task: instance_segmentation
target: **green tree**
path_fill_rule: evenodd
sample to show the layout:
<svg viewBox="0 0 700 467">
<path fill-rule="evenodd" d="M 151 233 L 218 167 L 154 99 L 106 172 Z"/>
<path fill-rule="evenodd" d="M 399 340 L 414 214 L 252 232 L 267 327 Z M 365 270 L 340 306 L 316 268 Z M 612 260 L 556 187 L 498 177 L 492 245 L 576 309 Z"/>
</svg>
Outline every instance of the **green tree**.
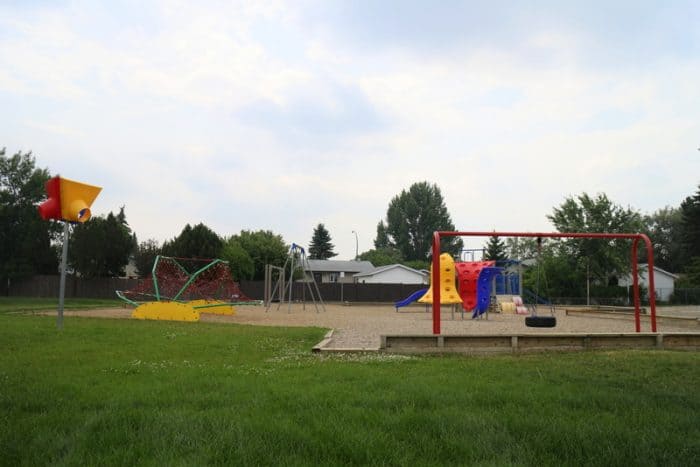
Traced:
<svg viewBox="0 0 700 467">
<path fill-rule="evenodd" d="M 700 288 L 700 256 L 696 256 L 691 259 L 686 265 L 684 269 L 683 273 L 680 278 L 675 284 L 677 288 Z"/>
<path fill-rule="evenodd" d="M 485 249 L 484 259 L 498 261 L 507 259 L 506 246 L 504 242 L 497 236 L 491 236 L 487 242 Z"/>
<path fill-rule="evenodd" d="M 75 226 L 69 242 L 69 264 L 82 276 L 87 278 L 121 276 L 125 275 L 125 268 L 135 248 L 134 237 L 126 221 L 123 206 L 116 217 L 111 211 L 106 217 L 99 216 L 93 217 L 87 222 Z"/>
<path fill-rule="evenodd" d="M 260 280 L 264 279 L 265 264 L 269 264 L 277 266 L 283 266 L 287 258 L 289 249 L 281 236 L 269 231 L 260 230 L 255 232 L 246 230 L 242 230 L 239 235 L 233 235 L 229 241 L 234 240 L 246 251 L 252 260 L 254 265 L 253 280 Z M 230 265 L 233 269 L 236 266 Z"/>
<path fill-rule="evenodd" d="M 614 203 L 604 194 L 598 194 L 595 198 L 583 193 L 575 198 L 569 197 L 547 217 L 559 232 L 586 233 L 631 233 L 640 232 L 643 226 L 641 214 L 629 208 L 624 208 Z M 631 263 L 629 258 L 630 246 L 629 241 L 621 240 L 579 239 L 569 239 L 561 242 L 560 254 L 575 258 L 577 268 L 586 272 L 586 276 L 605 286 L 613 276 L 619 277 L 630 273 Z"/>
<path fill-rule="evenodd" d="M 134 258 L 137 272 L 140 277 L 146 277 L 151 274 L 154 262 L 156 257 L 161 254 L 161 248 L 157 240 L 153 239 L 149 239 L 139 244 L 135 251 Z"/>
<path fill-rule="evenodd" d="M 505 241 L 506 254 L 508 258 L 520 260 L 532 258 L 536 257 L 537 253 L 537 244 L 535 238 L 521 237 L 508 237 Z"/>
<path fill-rule="evenodd" d="M 381 220 L 377 225 L 377 233 L 374 241 L 374 245 L 375 249 L 379 250 L 391 247 L 391 241 L 388 234 L 386 225 Z"/>
<path fill-rule="evenodd" d="M 394 264 L 398 264 L 404 262 L 401 254 L 397 249 L 389 247 L 377 248 L 361 253 L 357 259 L 371 262 L 376 267 Z"/>
<path fill-rule="evenodd" d="M 424 261 L 428 260 L 431 254 L 433 235 L 434 231 L 454 231 L 455 227 L 448 212 L 438 185 L 426 182 L 413 183 L 408 190 L 404 190 L 392 199 L 387 210 L 386 223 L 386 233 L 389 239 L 390 246 L 397 248 L 401 253 L 404 259 L 408 261 L 419 260 Z M 441 250 L 457 256 L 461 250 L 463 243 L 460 237 L 449 237 L 442 240 Z M 384 241 L 379 237 L 376 241 Z"/>
<path fill-rule="evenodd" d="M 681 238 L 684 256 L 688 259 L 696 257 L 700 257 L 700 185 L 697 192 L 692 196 L 687 197 L 681 204 L 680 208 L 682 219 Z"/>
<path fill-rule="evenodd" d="M 531 258 L 535 258 L 537 262 L 525 270 L 523 277 L 523 286 L 536 293 L 541 297 L 550 298 L 556 297 L 565 298 L 580 298 L 586 296 L 586 281 L 585 270 L 579 267 L 577 258 L 566 254 L 563 250 L 563 242 L 551 241 L 543 244 L 540 253 L 535 252 Z"/>
<path fill-rule="evenodd" d="M 652 242 L 654 250 L 654 264 L 659 267 L 668 271 L 675 272 L 680 272 L 686 261 L 683 249 L 683 219 L 681 209 L 667 206 L 656 211 L 650 215 L 644 216 L 645 232 L 649 237 Z M 640 261 L 646 262 L 646 248 L 640 248 Z"/>
<path fill-rule="evenodd" d="M 309 254 L 309 259 L 316 259 L 325 260 L 338 255 L 333 250 L 334 246 L 331 242 L 331 237 L 328 231 L 325 227 L 323 223 L 319 223 L 314 230 L 310 245 L 308 250 Z"/>
<path fill-rule="evenodd" d="M 19 152 L 8 158 L 3 147 L 0 152 L 0 277 L 3 285 L 14 279 L 24 278 L 36 274 L 58 274 L 58 258 L 57 249 L 52 246 L 52 240 L 56 239 L 61 229 L 59 223 L 42 220 L 38 214 L 36 204 L 46 197 L 44 186 L 50 176 L 47 169 L 36 169 L 35 159 L 31 153 Z"/>
<path fill-rule="evenodd" d="M 223 247 L 223 241 L 214 231 L 202 223 L 200 223 L 192 227 L 188 224 L 185 226 L 179 235 L 170 241 L 164 243 L 162 249 L 163 255 L 172 257 L 187 258 L 214 259 L 219 258 Z"/>
<path fill-rule="evenodd" d="M 237 238 L 231 236 L 225 243 L 221 254 L 221 258 L 228 262 L 233 278 L 239 281 L 249 279 L 253 279 L 255 272 L 255 264 L 250 254 L 246 251 Z"/>
</svg>

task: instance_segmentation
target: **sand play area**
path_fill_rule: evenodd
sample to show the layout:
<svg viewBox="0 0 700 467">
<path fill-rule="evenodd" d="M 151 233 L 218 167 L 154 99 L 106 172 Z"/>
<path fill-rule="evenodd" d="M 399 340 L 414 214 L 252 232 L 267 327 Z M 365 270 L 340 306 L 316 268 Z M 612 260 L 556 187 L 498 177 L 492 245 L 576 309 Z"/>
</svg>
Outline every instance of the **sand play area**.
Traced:
<svg viewBox="0 0 700 467">
<path fill-rule="evenodd" d="M 380 344 L 380 335 L 385 334 L 403 335 L 432 333 L 432 315 L 421 305 L 402 308 L 397 313 L 392 304 L 380 305 L 347 304 L 325 304 L 325 311 L 316 312 L 313 302 L 305 305 L 293 304 L 289 312 L 286 304 L 273 304 L 267 313 L 264 306 L 236 306 L 236 314 L 232 316 L 202 314 L 202 322 L 231 323 L 267 326 L 315 326 L 333 330 L 332 341 L 325 347 L 349 349 L 377 349 Z M 463 320 L 461 313 L 454 313 L 454 319 L 450 307 L 444 306 L 442 313 L 442 333 L 446 335 L 483 334 L 592 333 L 634 332 L 633 316 L 616 313 L 584 313 L 568 314 L 564 307 L 554 310 L 558 325 L 554 328 L 529 328 L 525 326 L 524 316 L 498 313 L 489 313 L 488 318 L 473 320 L 465 314 Z M 700 332 L 700 307 L 659 307 L 658 312 L 657 331 L 662 332 Z M 87 311 L 65 312 L 65 316 L 85 316 L 111 318 L 130 318 L 132 308 L 110 308 Z M 651 331 L 648 317 L 642 316 L 642 332 Z M 549 308 L 541 308 L 537 314 L 544 315 L 550 314 Z"/>
</svg>

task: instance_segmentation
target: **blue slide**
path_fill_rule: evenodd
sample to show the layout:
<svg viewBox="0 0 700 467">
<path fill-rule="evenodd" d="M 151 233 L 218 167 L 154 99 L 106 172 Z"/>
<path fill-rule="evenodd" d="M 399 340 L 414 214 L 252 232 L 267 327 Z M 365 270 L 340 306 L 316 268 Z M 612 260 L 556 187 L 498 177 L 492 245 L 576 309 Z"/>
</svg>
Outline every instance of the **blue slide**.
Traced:
<svg viewBox="0 0 700 467">
<path fill-rule="evenodd" d="M 423 296 L 428 290 L 427 288 L 416 291 L 405 299 L 395 302 L 395 307 L 398 312 L 398 308 L 406 306 L 414 302 Z"/>
</svg>

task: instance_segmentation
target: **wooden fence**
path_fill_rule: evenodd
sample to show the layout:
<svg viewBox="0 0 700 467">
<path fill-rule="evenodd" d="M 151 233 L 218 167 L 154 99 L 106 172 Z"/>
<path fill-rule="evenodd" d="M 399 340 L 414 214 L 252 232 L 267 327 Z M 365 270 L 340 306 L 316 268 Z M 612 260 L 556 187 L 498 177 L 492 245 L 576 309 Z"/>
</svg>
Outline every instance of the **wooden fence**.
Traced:
<svg viewBox="0 0 700 467">
<path fill-rule="evenodd" d="M 403 284 L 353 284 L 328 283 L 318 284 L 322 299 L 327 302 L 393 302 L 405 298 L 415 291 L 425 287 L 421 285 Z M 65 298 L 98 298 L 103 299 L 116 298 L 115 290 L 128 290 L 138 285 L 139 279 L 113 278 L 104 278 L 86 279 L 69 275 L 66 279 Z M 25 280 L 13 282 L 2 287 L 2 295 L 9 296 L 40 297 L 58 297 L 59 285 L 59 275 L 39 275 Z M 243 292 L 251 298 L 261 301 L 264 297 L 264 281 L 242 281 L 240 285 Z M 304 283 L 298 282 L 293 284 L 292 296 L 294 300 L 301 299 L 306 293 L 306 298 L 310 301 L 309 292 Z"/>
</svg>

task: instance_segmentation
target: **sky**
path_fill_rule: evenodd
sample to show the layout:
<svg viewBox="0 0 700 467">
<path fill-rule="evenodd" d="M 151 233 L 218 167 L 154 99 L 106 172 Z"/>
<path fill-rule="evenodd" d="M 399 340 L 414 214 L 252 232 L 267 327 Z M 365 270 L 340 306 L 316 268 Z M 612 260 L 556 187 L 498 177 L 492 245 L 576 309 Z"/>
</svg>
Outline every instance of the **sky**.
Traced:
<svg viewBox="0 0 700 467">
<path fill-rule="evenodd" d="M 0 144 L 9 154 L 32 150 L 38 166 L 68 178 L 104 187 L 91 209 L 96 216 L 125 207 L 126 219 L 140 240 L 170 240 L 187 224 L 203 223 L 225 237 L 247 230 L 271 230 L 290 242 L 308 246 L 316 224 L 324 223 L 341 260 L 372 248 L 377 226 L 393 197 L 416 182 L 436 183 L 458 231 L 553 231 L 546 217 L 570 195 L 606 193 L 614 203 L 646 213 L 678 204 L 698 189 L 700 173 L 700 2 L 694 1 L 393 1 L 236 1 L 118 0 L 109 2 L 26 0 L 0 2 Z M 466 248 L 481 248 L 487 239 L 465 239 Z"/>
</svg>

